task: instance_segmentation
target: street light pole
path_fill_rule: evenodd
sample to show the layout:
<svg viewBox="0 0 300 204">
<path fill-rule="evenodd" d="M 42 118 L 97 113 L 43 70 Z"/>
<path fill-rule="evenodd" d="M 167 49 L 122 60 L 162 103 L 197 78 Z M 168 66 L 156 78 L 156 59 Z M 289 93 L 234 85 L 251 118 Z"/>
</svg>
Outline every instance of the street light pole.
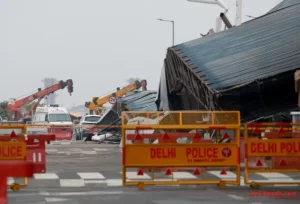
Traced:
<svg viewBox="0 0 300 204">
<path fill-rule="evenodd" d="M 161 19 L 157 19 L 157 20 L 165 22 L 169 22 L 172 23 L 172 44 L 174 47 L 175 43 L 175 24 L 174 20 L 167 20 Z"/>
</svg>

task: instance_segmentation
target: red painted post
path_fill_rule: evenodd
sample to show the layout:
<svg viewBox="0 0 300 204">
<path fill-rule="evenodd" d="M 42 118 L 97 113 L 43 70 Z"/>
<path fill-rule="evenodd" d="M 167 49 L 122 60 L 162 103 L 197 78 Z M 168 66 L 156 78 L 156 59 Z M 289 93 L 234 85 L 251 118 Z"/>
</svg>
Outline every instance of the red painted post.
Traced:
<svg viewBox="0 0 300 204">
<path fill-rule="evenodd" d="M 7 177 L 3 175 L 1 175 L 0 180 L 0 203 L 3 204 L 7 204 Z"/>
</svg>

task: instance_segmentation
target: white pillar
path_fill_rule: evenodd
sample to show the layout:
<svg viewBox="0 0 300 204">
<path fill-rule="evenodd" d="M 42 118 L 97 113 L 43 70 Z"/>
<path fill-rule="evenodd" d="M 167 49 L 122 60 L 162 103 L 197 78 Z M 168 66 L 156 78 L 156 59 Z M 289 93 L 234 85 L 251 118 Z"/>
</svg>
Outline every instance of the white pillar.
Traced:
<svg viewBox="0 0 300 204">
<path fill-rule="evenodd" d="M 237 26 L 241 25 L 242 21 L 242 0 L 236 0 L 236 14 L 235 25 Z"/>
</svg>

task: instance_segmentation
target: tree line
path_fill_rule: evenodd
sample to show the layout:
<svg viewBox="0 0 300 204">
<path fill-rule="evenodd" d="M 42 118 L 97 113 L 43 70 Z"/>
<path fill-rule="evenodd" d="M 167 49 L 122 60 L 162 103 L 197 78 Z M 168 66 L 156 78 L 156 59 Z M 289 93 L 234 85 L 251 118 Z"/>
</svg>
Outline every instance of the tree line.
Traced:
<svg viewBox="0 0 300 204">
<path fill-rule="evenodd" d="M 1 101 L 0 104 L 0 115 L 3 120 L 8 120 L 9 117 L 9 113 L 6 108 L 9 103 L 9 101 Z M 35 103 L 37 102 L 33 102 L 29 103 L 23 106 L 24 111 L 29 112 L 32 110 L 33 105 L 37 104 Z"/>
</svg>

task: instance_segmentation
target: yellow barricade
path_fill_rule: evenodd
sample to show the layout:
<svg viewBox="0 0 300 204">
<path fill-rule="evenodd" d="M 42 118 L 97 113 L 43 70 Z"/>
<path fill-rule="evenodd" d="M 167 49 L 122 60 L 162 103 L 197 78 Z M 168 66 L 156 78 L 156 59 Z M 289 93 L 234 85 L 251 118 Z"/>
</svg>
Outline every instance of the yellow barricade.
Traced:
<svg viewBox="0 0 300 204">
<path fill-rule="evenodd" d="M 137 185 L 139 189 L 143 189 L 145 185 L 193 185 L 216 184 L 222 189 L 226 184 L 233 185 L 240 185 L 240 113 L 237 111 L 204 112 L 188 111 L 181 112 L 171 111 L 169 112 L 122 112 L 122 175 L 123 185 Z M 227 172 L 233 169 L 236 170 L 235 178 L 228 178 Z M 207 171 L 214 172 L 216 176 L 212 177 Z M 191 171 L 189 178 L 182 176 Z M 149 171 L 150 176 L 144 172 Z M 184 143 L 179 141 L 185 139 Z M 221 143 L 225 141 L 226 139 L 227 143 Z"/>
<path fill-rule="evenodd" d="M 0 124 L 0 135 L 10 135 L 13 130 L 17 135 L 22 135 L 27 133 L 27 126 L 24 124 L 15 124 L 11 123 L 13 124 Z"/>
<path fill-rule="evenodd" d="M 290 179 L 272 181 L 270 178 L 270 181 L 249 181 L 249 174 L 253 173 L 268 174 L 264 177 L 270 176 L 274 173 L 295 173 L 300 172 L 300 163 L 298 162 L 300 158 L 300 130 L 295 128 L 300 123 L 249 123 L 244 126 L 245 132 L 245 184 L 250 184 L 250 187 L 255 188 L 259 188 L 260 185 L 299 185 L 300 181 L 294 181 Z"/>
</svg>

